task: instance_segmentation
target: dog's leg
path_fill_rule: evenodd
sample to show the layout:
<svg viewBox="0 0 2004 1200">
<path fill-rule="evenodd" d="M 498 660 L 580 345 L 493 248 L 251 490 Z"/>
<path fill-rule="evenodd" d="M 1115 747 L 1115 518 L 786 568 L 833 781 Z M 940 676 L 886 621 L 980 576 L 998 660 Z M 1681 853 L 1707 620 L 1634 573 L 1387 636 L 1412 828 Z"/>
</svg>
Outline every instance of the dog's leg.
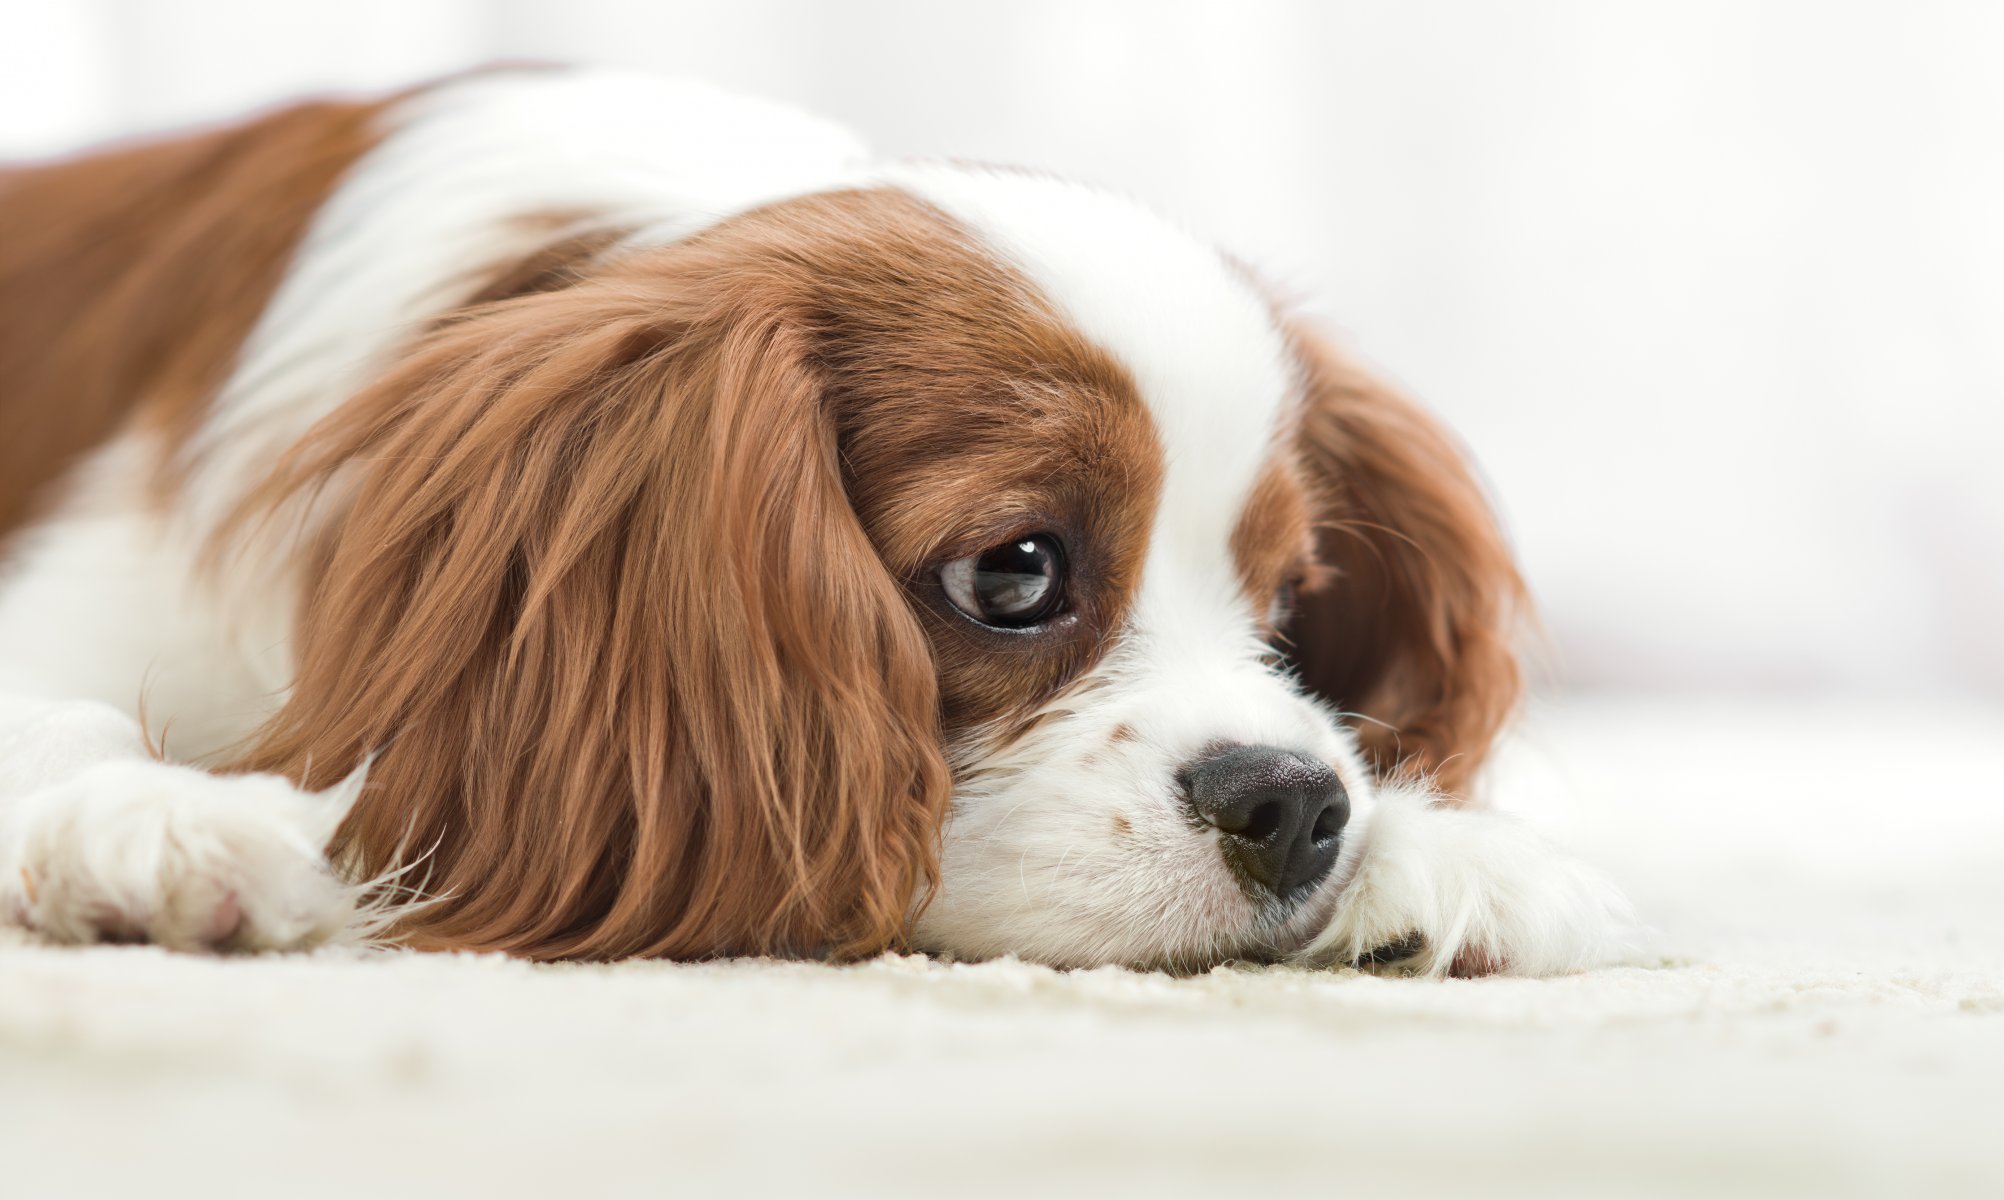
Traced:
<svg viewBox="0 0 2004 1200">
<path fill-rule="evenodd" d="M 1353 828 L 1362 849 L 1355 868 L 1344 881 L 1330 923 L 1299 956 L 1315 965 L 1351 965 L 1378 973 L 1441 975 L 1548 975 L 1577 970 L 1618 948 L 1632 921 L 1626 900 L 1607 879 L 1557 850 L 1518 821 L 1501 814 L 1440 806 L 1423 790 L 1388 788 L 1379 794 L 1361 829 Z"/>
<path fill-rule="evenodd" d="M 331 872 L 321 852 L 351 797 L 342 786 L 315 796 L 272 776 L 221 777 L 153 758 L 132 718 L 99 702 L 0 697 L 0 921 L 12 921 L 61 942 L 146 941 L 180 949 L 281 950 L 312 945 L 339 934 L 357 918 L 356 891 Z"/>
<path fill-rule="evenodd" d="M 76 472 L 48 520 L 6 544 L 0 592 L 0 918 L 62 941 L 143 940 L 179 948 L 258 949 L 304 946 L 351 927 L 358 912 L 354 893 L 329 870 L 322 851 L 345 806 L 346 790 L 314 797 L 274 777 L 221 777 L 159 759 L 126 706 L 152 700 L 155 726 L 198 755 L 230 744 L 253 728 L 284 670 L 247 667 L 244 648 L 278 645 L 292 596 L 282 588 L 237 587 L 235 605 L 198 579 L 201 536 L 159 512 L 145 484 L 156 475 L 160 449 L 137 434 L 110 444 Z"/>
</svg>

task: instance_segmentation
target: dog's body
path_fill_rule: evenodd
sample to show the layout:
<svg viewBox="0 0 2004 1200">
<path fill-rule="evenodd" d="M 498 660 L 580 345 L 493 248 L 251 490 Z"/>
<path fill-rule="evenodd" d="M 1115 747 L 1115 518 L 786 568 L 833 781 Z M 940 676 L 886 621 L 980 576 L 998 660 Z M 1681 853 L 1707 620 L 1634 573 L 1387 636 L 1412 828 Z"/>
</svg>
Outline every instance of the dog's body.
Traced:
<svg viewBox="0 0 2004 1200">
<path fill-rule="evenodd" d="M 1430 789 L 1463 792 L 1516 693 L 1508 626 L 1518 584 L 1477 488 L 1439 430 L 1280 314 L 1243 271 L 1143 210 L 1070 183 L 973 167 L 875 163 L 847 132 L 792 112 L 690 86 L 561 70 L 483 74 L 376 103 L 305 105 L 235 128 L 0 176 L 0 535 L 0 913 L 61 939 L 141 938 L 184 947 L 290 948 L 385 921 L 414 944 L 560 956 L 864 953 L 899 944 L 955 954 L 1192 967 L 1236 956 L 1541 973 L 1580 963 L 1615 906 L 1601 885 L 1499 816 L 1455 810 Z M 425 903 L 374 913 L 370 882 L 401 868 Z"/>
</svg>

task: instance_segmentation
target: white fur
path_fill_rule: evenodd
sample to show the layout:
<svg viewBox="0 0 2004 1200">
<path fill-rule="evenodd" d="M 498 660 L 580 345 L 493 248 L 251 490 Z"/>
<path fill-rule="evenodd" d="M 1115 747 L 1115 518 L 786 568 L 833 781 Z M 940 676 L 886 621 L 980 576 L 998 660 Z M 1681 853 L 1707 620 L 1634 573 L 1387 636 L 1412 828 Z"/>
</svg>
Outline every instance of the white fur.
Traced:
<svg viewBox="0 0 2004 1200">
<path fill-rule="evenodd" d="M 146 759 L 130 716 L 141 700 L 176 752 L 208 754 L 248 732 L 281 701 L 291 673 L 289 616 L 296 591 L 285 541 L 315 518 L 300 512 L 214 590 L 196 586 L 195 550 L 269 462 L 354 391 L 426 320 L 463 299 L 482 272 L 550 235 L 524 219 L 559 212 L 637 231 L 635 244 L 669 242 L 759 202 L 861 182 L 905 187 L 962 220 L 1133 374 L 1166 448 L 1166 478 L 1131 622 L 1118 643 L 1036 732 L 998 753 L 979 736 L 954 749 L 964 777 L 944 839 L 943 890 L 917 926 L 923 945 L 965 955 L 1018 954 L 1048 962 L 1194 965 L 1241 953 L 1347 961 L 1415 931 L 1428 938 L 1430 971 L 1471 947 L 1522 970 L 1563 969 L 1607 912 L 1593 889 L 1508 823 L 1381 801 L 1344 725 L 1263 662 L 1258 603 L 1241 595 L 1228 547 L 1231 529 L 1295 399 L 1284 345 L 1263 301 L 1211 250 L 1159 217 L 1103 192 L 1039 176 L 944 165 L 870 166 L 852 135 L 808 116 L 701 88 L 603 72 L 500 74 L 443 87 L 397 110 L 389 138 L 349 176 L 319 215 L 187 456 L 191 483 L 177 511 L 155 514 L 138 488 L 156 452 L 135 434 L 113 443 L 77 475 L 68 504 L 23 542 L 0 594 L 0 735 L 0 894 L 22 918 L 56 936 L 141 935 L 173 945 L 298 946 L 356 922 L 352 893 L 328 876 L 318 850 L 340 809 L 272 779 L 224 780 Z M 1173 774 L 1213 741 L 1278 744 L 1329 762 L 1346 784 L 1355 814 L 1345 850 L 1323 889 L 1292 912 L 1251 900 L 1223 867 L 1215 834 L 1185 816 Z M 76 735 L 38 748 L 30 731 L 61 727 Z"/>
<path fill-rule="evenodd" d="M 192 758 L 210 753 L 246 735 L 268 713 L 289 675 L 289 590 L 258 595 L 248 586 L 233 587 L 250 601 L 232 605 L 194 569 L 201 539 L 185 513 L 159 513 L 145 492 L 158 456 L 149 438 L 133 434 L 111 443 L 73 477 L 68 503 L 13 545 L 0 582 L 0 695 L 96 700 L 135 715 L 142 704 L 170 752 Z"/>
<path fill-rule="evenodd" d="M 1417 935 L 1412 952 L 1376 965 L 1398 973 L 1441 975 L 1460 966 L 1525 975 L 1549 975 L 1577 970 L 1619 949 L 1633 920 L 1624 896 L 1603 876 L 1559 852 L 1522 823 L 1504 814 L 1441 807 L 1424 789 L 1394 786 L 1381 789 L 1375 809 L 1362 828 L 1351 828 L 1358 852 L 1327 925 L 1293 958 L 1314 965 L 1349 964 Z"/>
<path fill-rule="evenodd" d="M 311 796 L 272 776 L 220 777 L 152 759 L 133 719 L 99 702 L 0 700 L 0 914 L 59 941 L 139 940 L 185 949 L 287 949 L 312 945 L 367 923 L 355 888 L 336 878 L 321 850 L 354 796 L 353 786 Z"/>
</svg>

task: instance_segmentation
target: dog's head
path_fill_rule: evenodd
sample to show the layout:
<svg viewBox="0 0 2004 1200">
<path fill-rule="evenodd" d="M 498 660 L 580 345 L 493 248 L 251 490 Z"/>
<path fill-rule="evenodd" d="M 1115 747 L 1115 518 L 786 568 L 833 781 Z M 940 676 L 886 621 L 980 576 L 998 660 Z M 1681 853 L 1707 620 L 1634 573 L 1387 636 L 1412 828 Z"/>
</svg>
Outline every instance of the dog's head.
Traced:
<svg viewBox="0 0 2004 1200">
<path fill-rule="evenodd" d="M 1356 372 L 1278 308 L 1244 270 L 1150 214 L 1100 193 L 1032 174 L 914 166 L 861 187 L 786 200 L 674 239 L 631 230 L 573 240 L 453 314 L 300 446 L 254 503 L 339 483 L 300 623 L 298 684 L 243 763 L 328 779 L 373 755 L 367 787 L 343 833 L 346 852 L 367 872 L 416 857 L 433 902 L 406 919 L 416 941 L 554 956 L 860 953 L 899 944 L 976 956 L 1183 966 L 1284 951 L 1311 931 L 1343 869 L 1346 823 L 1388 771 L 1430 771 L 1451 791 L 1472 773 L 1517 690 L 1507 630 L 1517 579 L 1478 489 L 1447 436 L 1415 408 Z"/>
</svg>

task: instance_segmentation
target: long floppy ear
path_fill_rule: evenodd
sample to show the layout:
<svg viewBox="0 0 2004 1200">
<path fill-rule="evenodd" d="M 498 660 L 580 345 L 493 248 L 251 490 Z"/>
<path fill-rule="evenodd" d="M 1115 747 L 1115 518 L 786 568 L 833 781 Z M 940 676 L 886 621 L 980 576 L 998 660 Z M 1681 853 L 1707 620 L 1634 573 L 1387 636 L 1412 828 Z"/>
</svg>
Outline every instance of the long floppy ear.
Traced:
<svg viewBox="0 0 2004 1200">
<path fill-rule="evenodd" d="M 743 953 L 854 956 L 896 943 L 913 901 L 934 884 L 937 830 L 951 791 L 937 727 L 937 684 L 925 638 L 846 501 L 823 391 L 784 303 L 692 251 L 693 260 L 611 272 L 557 291 L 498 302 L 433 332 L 394 371 L 315 430 L 238 516 L 248 522 L 319 493 L 342 505 L 315 534 L 298 633 L 298 675 L 287 702 L 229 768 L 276 771 L 319 787 L 368 762 L 366 785 L 334 848 L 355 870 L 372 875 L 426 855 L 412 876 L 435 901 L 406 917 L 400 931 L 420 947 L 498 949 L 535 957 L 701 956 Z"/>
<path fill-rule="evenodd" d="M 1297 327 L 1293 338 L 1304 367 L 1307 401 L 1301 437 L 1303 463 L 1324 507 L 1317 537 L 1318 555 L 1328 570 L 1322 586 L 1302 594 L 1287 630 L 1301 677 L 1314 693 L 1361 718 L 1358 731 L 1366 754 L 1378 773 L 1425 772 L 1447 794 L 1462 796 L 1519 696 L 1521 684 L 1512 636 L 1526 596 L 1512 557 L 1475 477 L 1452 437 L 1428 414 L 1345 360 L 1322 338 Z"/>
</svg>

